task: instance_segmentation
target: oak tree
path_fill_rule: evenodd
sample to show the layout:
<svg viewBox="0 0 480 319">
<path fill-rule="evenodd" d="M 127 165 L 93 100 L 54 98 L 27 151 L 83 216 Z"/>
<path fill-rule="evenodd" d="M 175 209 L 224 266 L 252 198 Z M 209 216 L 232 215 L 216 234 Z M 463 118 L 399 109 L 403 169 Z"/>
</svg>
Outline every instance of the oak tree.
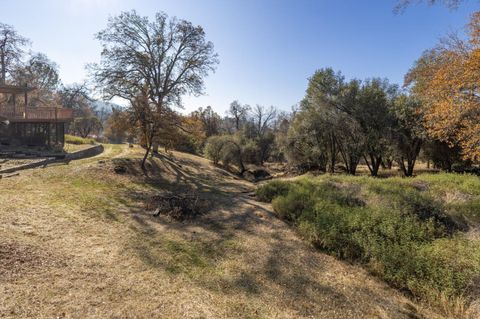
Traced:
<svg viewBox="0 0 480 319">
<path fill-rule="evenodd" d="M 425 107 L 425 124 L 431 137 L 447 143 L 452 147 L 459 146 L 462 150 L 464 158 L 473 161 L 480 159 L 480 71 L 480 12 L 476 12 L 472 16 L 469 26 L 469 37 L 468 41 L 462 39 L 457 36 L 453 35 L 445 39 L 435 48 L 424 53 L 407 75 L 405 82 L 422 101 Z"/>
<path fill-rule="evenodd" d="M 189 93 L 196 95 L 203 93 L 204 83 L 204 78 L 215 69 L 218 59 L 211 42 L 206 40 L 205 33 L 201 26 L 194 26 L 191 22 L 175 18 L 170 18 L 164 13 L 160 12 L 155 15 L 152 21 L 147 17 L 143 17 L 133 11 L 123 13 L 109 19 L 107 28 L 95 35 L 103 47 L 100 63 L 90 65 L 91 74 L 106 99 L 119 98 L 126 100 L 134 110 L 135 118 L 146 135 L 146 153 L 141 165 L 145 168 L 145 160 L 152 147 L 153 139 L 160 130 L 162 123 L 167 123 L 173 107 L 180 106 L 182 96 Z M 146 112 L 145 117 L 137 112 Z"/>
</svg>

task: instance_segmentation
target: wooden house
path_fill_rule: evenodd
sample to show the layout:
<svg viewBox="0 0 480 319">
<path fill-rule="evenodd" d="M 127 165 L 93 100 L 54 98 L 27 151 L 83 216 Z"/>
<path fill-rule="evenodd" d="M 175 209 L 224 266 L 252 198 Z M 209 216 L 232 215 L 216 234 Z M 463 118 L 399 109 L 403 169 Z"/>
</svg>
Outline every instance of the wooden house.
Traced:
<svg viewBox="0 0 480 319">
<path fill-rule="evenodd" d="M 0 148 L 5 147 L 37 147 L 44 148 L 63 147 L 64 142 L 65 124 L 73 120 L 73 110 L 59 107 L 32 107 L 28 106 L 28 95 L 34 88 L 23 86 L 17 86 L 0 84 L 0 94 L 7 98 L 5 102 L 0 101 Z M 22 97 L 23 103 L 18 103 L 18 96 Z"/>
</svg>

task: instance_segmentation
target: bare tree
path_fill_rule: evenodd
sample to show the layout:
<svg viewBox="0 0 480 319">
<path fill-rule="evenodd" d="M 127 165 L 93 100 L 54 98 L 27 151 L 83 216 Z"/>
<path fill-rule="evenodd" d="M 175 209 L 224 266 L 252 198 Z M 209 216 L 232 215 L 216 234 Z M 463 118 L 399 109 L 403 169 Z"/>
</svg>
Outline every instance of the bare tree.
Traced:
<svg viewBox="0 0 480 319">
<path fill-rule="evenodd" d="M 414 3 L 427 3 L 428 5 L 432 5 L 441 4 L 449 8 L 450 9 L 457 9 L 461 2 L 465 1 L 463 0 L 399 0 L 394 10 L 398 13 L 398 12 L 402 12 L 407 7 Z"/>
<path fill-rule="evenodd" d="M 28 45 L 30 41 L 17 33 L 15 29 L 11 26 L 6 24 L 0 23 L 0 84 L 5 84 L 7 76 L 15 67 L 21 60 L 24 53 L 23 48 Z"/>
<path fill-rule="evenodd" d="M 164 13 L 157 13 L 152 21 L 133 12 L 122 12 L 119 16 L 110 18 L 106 29 L 98 33 L 96 37 L 101 43 L 103 48 L 100 63 L 89 65 L 92 76 L 106 99 L 117 97 L 127 100 L 132 106 L 142 91 L 148 101 L 142 109 L 149 108 L 149 113 L 156 116 L 147 116 L 152 122 L 140 124 L 144 128 L 158 133 L 160 123 L 159 119 L 168 115 L 172 106 L 181 106 L 181 97 L 185 94 L 190 93 L 196 95 L 203 93 L 204 83 L 204 78 L 215 69 L 218 59 L 214 51 L 213 44 L 205 39 L 205 33 L 202 27 L 193 25 L 187 21 L 169 17 Z M 148 131 L 147 136 L 152 136 L 152 139 L 147 139 L 147 155 L 150 150 L 154 134 Z M 139 122 L 143 121 L 144 116 L 138 116 Z M 145 165 L 145 158 L 141 166 Z"/>
<path fill-rule="evenodd" d="M 272 105 L 268 108 L 257 104 L 252 111 L 252 119 L 254 123 L 257 135 L 260 137 L 264 136 L 267 130 L 274 121 L 276 116 L 276 110 Z"/>
<path fill-rule="evenodd" d="M 74 121 L 74 129 L 77 134 L 83 138 L 87 138 L 89 135 L 93 133 L 97 133 L 103 128 L 102 124 L 99 119 L 95 116 L 89 116 L 91 117 L 86 117 L 76 118 Z"/>
<path fill-rule="evenodd" d="M 237 131 L 241 129 L 242 122 L 245 122 L 249 111 L 250 111 L 250 106 L 248 105 L 242 105 L 236 100 L 230 104 L 230 107 L 227 113 L 232 116 L 235 124 L 235 128 Z"/>
<path fill-rule="evenodd" d="M 62 86 L 57 92 L 57 96 L 59 100 L 59 104 L 66 108 L 70 108 L 74 110 L 74 116 L 77 118 L 85 118 L 90 117 L 95 115 L 95 100 L 91 97 L 90 92 L 85 83 L 76 83 L 66 86 Z"/>
<path fill-rule="evenodd" d="M 30 56 L 26 62 L 22 65 L 18 65 L 15 69 L 11 71 L 11 74 L 13 82 L 18 85 L 23 85 L 27 84 L 32 87 L 36 87 L 36 90 L 30 94 L 29 105 L 35 106 L 44 105 L 51 105 L 55 99 L 55 93 L 60 84 L 60 79 L 57 64 L 51 60 L 44 54 L 37 53 Z"/>
</svg>

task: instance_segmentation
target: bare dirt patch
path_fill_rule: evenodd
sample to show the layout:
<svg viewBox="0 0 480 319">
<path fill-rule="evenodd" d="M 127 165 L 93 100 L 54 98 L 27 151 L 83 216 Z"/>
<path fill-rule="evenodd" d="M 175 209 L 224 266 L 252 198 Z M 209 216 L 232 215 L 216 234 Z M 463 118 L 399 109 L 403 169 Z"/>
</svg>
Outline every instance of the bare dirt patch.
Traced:
<svg viewBox="0 0 480 319">
<path fill-rule="evenodd" d="M 14 242 L 0 242 L 0 281 L 13 279 L 27 272 L 33 271 L 37 271 L 44 268 L 49 268 L 60 264 L 52 255 L 40 250 L 35 247 Z"/>
</svg>

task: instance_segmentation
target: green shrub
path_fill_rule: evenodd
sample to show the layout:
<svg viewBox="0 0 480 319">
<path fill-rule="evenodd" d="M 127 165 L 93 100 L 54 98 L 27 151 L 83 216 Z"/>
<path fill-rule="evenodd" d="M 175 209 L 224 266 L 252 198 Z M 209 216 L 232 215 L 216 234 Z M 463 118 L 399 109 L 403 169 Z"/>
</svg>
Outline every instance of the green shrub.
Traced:
<svg viewBox="0 0 480 319">
<path fill-rule="evenodd" d="M 256 195 L 258 200 L 265 202 L 270 202 L 274 199 L 272 198 L 282 195 L 286 195 L 290 189 L 291 187 L 291 183 L 276 180 L 268 183 L 262 187 L 258 188 L 256 191 Z"/>
<path fill-rule="evenodd" d="M 72 144 L 80 145 L 83 144 L 92 144 L 92 145 L 96 143 L 94 139 L 92 138 L 84 138 L 77 136 L 66 134 L 65 137 L 65 143 Z"/>
<path fill-rule="evenodd" d="M 305 188 L 304 188 L 299 185 L 298 187 L 294 187 L 283 196 L 279 196 L 274 198 L 272 202 L 275 211 L 279 216 L 279 217 L 285 220 L 295 222 L 301 214 L 305 212 L 312 207 L 312 200 Z"/>
<path fill-rule="evenodd" d="M 244 159 L 245 163 L 254 164 L 260 164 L 261 161 L 260 156 L 261 153 L 260 148 L 255 141 L 251 140 L 246 140 L 242 146 L 242 155 Z"/>
<path fill-rule="evenodd" d="M 384 180 L 362 177 L 336 177 L 323 176 L 292 181 L 273 181 L 257 189 L 257 196 L 263 201 L 271 201 L 275 212 L 279 217 L 293 223 L 303 237 L 318 248 L 337 257 L 362 264 L 371 272 L 398 288 L 406 290 L 430 303 L 443 304 L 446 300 L 451 302 L 468 299 L 469 288 L 480 276 L 480 246 L 478 240 L 467 239 L 450 215 L 450 207 L 441 197 L 442 192 L 452 191 L 453 184 L 463 185 L 457 188 L 465 191 L 477 186 L 477 182 L 467 179 L 476 177 L 470 176 L 458 177 L 448 183 L 443 183 L 444 177 L 428 177 L 411 180 L 394 178 Z M 454 203 L 456 207 L 468 211 L 477 206 L 480 196 L 476 190 L 469 193 L 468 201 Z"/>
</svg>

